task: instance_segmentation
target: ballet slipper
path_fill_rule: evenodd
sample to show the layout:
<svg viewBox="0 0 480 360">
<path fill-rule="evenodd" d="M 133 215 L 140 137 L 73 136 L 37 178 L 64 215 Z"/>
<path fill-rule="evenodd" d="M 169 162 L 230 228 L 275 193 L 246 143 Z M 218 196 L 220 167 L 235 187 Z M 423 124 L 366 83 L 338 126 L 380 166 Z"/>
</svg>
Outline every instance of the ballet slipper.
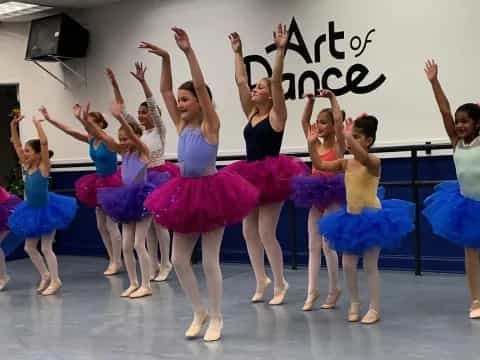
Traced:
<svg viewBox="0 0 480 360">
<path fill-rule="evenodd" d="M 324 304 L 322 304 L 320 308 L 323 309 L 334 309 L 340 297 L 342 292 L 341 289 L 336 289 L 335 294 L 331 294 L 329 293 L 326 300 Z"/>
<path fill-rule="evenodd" d="M 369 325 L 377 323 L 380 319 L 379 313 L 375 310 L 370 308 L 361 321 L 362 325 L 363 324 Z"/>
<path fill-rule="evenodd" d="M 264 300 L 265 293 L 266 289 L 270 286 L 271 282 L 270 278 L 267 277 L 263 282 L 264 283 L 257 284 L 257 287 L 255 293 L 251 299 L 251 302 L 254 303 L 263 302 Z"/>
<path fill-rule="evenodd" d="M 140 287 L 129 295 L 128 297 L 133 299 L 136 298 L 140 298 L 150 296 L 153 294 L 151 289 L 143 286 Z"/>
<path fill-rule="evenodd" d="M 284 279 L 283 281 L 283 288 L 276 294 L 274 294 L 273 298 L 269 301 L 269 305 L 282 305 L 286 296 L 289 286 L 289 285 Z"/>
<path fill-rule="evenodd" d="M 44 276 L 46 277 L 42 277 L 40 282 L 36 290 L 38 292 L 36 293 L 41 293 L 49 286 L 50 282 L 50 275 L 48 274 Z"/>
<path fill-rule="evenodd" d="M 317 290 L 316 289 L 313 295 L 308 295 L 306 300 L 302 308 L 303 311 L 312 311 L 314 304 L 316 301 L 320 296 L 320 292 Z"/>
<path fill-rule="evenodd" d="M 470 319 L 480 319 L 480 300 L 476 300 L 472 302 L 472 303 L 469 316 Z"/>
<path fill-rule="evenodd" d="M 194 318 L 188 329 L 187 329 L 185 333 L 185 337 L 190 339 L 195 338 L 199 336 L 201 331 L 204 324 L 207 320 L 208 319 L 208 315 L 205 311 L 200 313 L 196 313 L 194 314 Z"/>
<path fill-rule="evenodd" d="M 105 277 L 106 276 L 110 276 L 115 275 L 120 273 L 122 269 L 122 265 L 111 263 L 104 272 Z"/>
<path fill-rule="evenodd" d="M 6 287 L 10 280 L 10 278 L 7 274 L 6 276 L 0 279 L 0 291 L 2 291 L 6 289 Z"/>
<path fill-rule="evenodd" d="M 161 266 L 160 264 L 158 275 L 152 280 L 156 282 L 161 282 L 166 281 L 171 272 L 173 267 L 172 264 L 170 264 L 166 266 Z"/>
<path fill-rule="evenodd" d="M 351 322 L 356 322 L 360 321 L 360 303 L 356 302 L 354 302 L 350 304 L 350 308 L 348 314 L 348 321 Z"/>
<path fill-rule="evenodd" d="M 221 316 L 219 317 L 210 317 L 209 325 L 208 326 L 203 339 L 206 342 L 210 342 L 217 341 L 221 338 L 222 334 L 223 324 L 223 320 Z"/>
<path fill-rule="evenodd" d="M 41 293 L 42 296 L 48 296 L 56 294 L 58 291 L 62 286 L 62 282 L 60 281 L 51 281 L 48 287 L 43 291 Z"/>
<path fill-rule="evenodd" d="M 139 288 L 139 285 L 135 283 L 135 284 L 130 285 L 124 292 L 122 292 L 120 296 L 123 297 L 128 297 Z"/>
</svg>

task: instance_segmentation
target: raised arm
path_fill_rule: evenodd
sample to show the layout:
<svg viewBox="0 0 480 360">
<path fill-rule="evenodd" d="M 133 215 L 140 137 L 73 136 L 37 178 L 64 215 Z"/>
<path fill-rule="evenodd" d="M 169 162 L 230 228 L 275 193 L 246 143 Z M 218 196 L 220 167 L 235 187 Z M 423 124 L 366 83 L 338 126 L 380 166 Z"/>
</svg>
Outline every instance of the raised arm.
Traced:
<svg viewBox="0 0 480 360">
<path fill-rule="evenodd" d="M 328 90 L 321 90 L 319 94 L 320 97 L 324 97 L 329 99 L 331 106 L 334 121 L 334 125 L 336 141 L 335 149 L 338 157 L 340 158 L 344 156 L 346 149 L 345 137 L 343 132 L 344 128 L 343 123 L 343 115 L 336 97 L 332 91 Z"/>
<path fill-rule="evenodd" d="M 204 113 L 207 132 L 212 135 L 217 135 L 220 127 L 220 121 L 207 90 L 207 86 L 197 58 L 194 51 L 191 46 L 187 33 L 183 29 L 177 28 L 173 28 L 175 35 L 175 39 L 179 47 L 186 55 L 189 65 L 192 77 L 193 84 L 201 107 Z"/>
<path fill-rule="evenodd" d="M 45 106 L 41 106 L 39 110 L 42 115 L 43 115 L 44 119 L 57 128 L 76 139 L 83 142 L 88 143 L 89 137 L 87 133 L 79 131 L 69 126 L 57 121 L 50 116 Z"/>
<path fill-rule="evenodd" d="M 235 70 L 235 78 L 237 85 L 242 108 L 244 113 L 248 117 L 251 113 L 253 108 L 253 104 L 251 100 L 251 91 L 249 87 L 247 73 L 245 65 L 243 59 L 243 52 L 242 45 L 240 37 L 238 33 L 234 32 L 229 35 L 229 37 L 234 54 Z"/>
<path fill-rule="evenodd" d="M 50 165 L 50 156 L 48 144 L 48 139 L 41 124 L 41 120 L 34 117 L 33 122 L 37 131 L 38 137 L 40 141 L 40 152 L 41 158 L 40 169 L 41 175 L 45 177 L 49 175 Z"/>
<path fill-rule="evenodd" d="M 182 122 L 180 114 L 178 110 L 177 102 L 173 91 L 172 78 L 171 62 L 169 53 L 163 49 L 157 46 L 147 42 L 141 42 L 138 48 L 148 49 L 149 52 L 157 55 L 162 58 L 162 64 L 160 84 L 160 91 L 166 107 L 168 112 L 178 131 L 182 128 Z"/>
<path fill-rule="evenodd" d="M 116 102 L 121 104 L 124 105 L 124 100 L 120 90 L 118 82 L 114 73 L 112 69 L 110 68 L 106 68 L 106 74 L 109 79 L 111 83 L 114 94 L 115 100 Z"/>
<path fill-rule="evenodd" d="M 344 171 L 345 162 L 344 158 L 332 161 L 322 161 L 320 156 L 318 153 L 316 146 L 315 146 L 319 135 L 318 128 L 316 124 L 309 127 L 307 138 L 308 144 L 308 148 L 311 158 L 313 166 L 318 169 L 323 171 L 334 172 Z"/>
<path fill-rule="evenodd" d="M 306 140 L 308 137 L 308 133 L 309 135 L 311 117 L 313 112 L 314 102 L 315 104 L 315 98 L 313 94 L 305 94 L 304 96 L 305 100 L 305 104 L 304 109 L 301 120 L 302 127 Z"/>
<path fill-rule="evenodd" d="M 345 136 L 346 142 L 349 147 L 349 150 L 356 160 L 366 167 L 371 174 L 378 176 L 380 173 L 380 159 L 373 155 L 369 153 L 353 138 L 352 134 L 345 132 Z"/>
<path fill-rule="evenodd" d="M 287 117 L 286 103 L 282 85 L 284 61 L 285 54 L 288 41 L 288 32 L 285 25 L 278 24 L 276 33 L 274 31 L 274 39 L 277 46 L 271 81 L 273 107 L 271 111 L 270 121 L 272 122 L 272 125 L 278 132 L 284 129 Z"/>
<path fill-rule="evenodd" d="M 18 130 L 19 124 L 24 118 L 24 116 L 20 114 L 15 114 L 15 115 L 11 122 L 10 121 L 11 138 L 10 140 L 13 145 L 21 164 L 25 164 L 25 158 L 22 144 L 20 138 Z"/>
<path fill-rule="evenodd" d="M 454 120 L 449 102 L 444 92 L 438 79 L 438 67 L 434 60 L 428 60 L 425 64 L 425 72 L 427 77 L 431 84 L 434 93 L 435 99 L 439 108 L 443 121 L 445 129 L 450 140 L 453 145 L 455 146 L 458 140 L 458 138 L 455 129 Z"/>
<path fill-rule="evenodd" d="M 111 106 L 111 110 L 112 114 L 120 123 L 123 129 L 125 130 L 128 137 L 133 143 L 137 151 L 142 155 L 148 158 L 149 156 L 149 151 L 147 146 L 141 141 L 139 136 L 137 136 L 128 122 L 124 116 L 122 110 L 122 104 L 117 103 L 113 102 Z"/>
<path fill-rule="evenodd" d="M 104 143 L 110 150 L 121 153 L 123 149 L 121 145 L 118 143 L 102 129 L 92 121 L 89 120 L 88 114 L 90 109 L 90 105 L 89 104 L 83 109 L 81 109 L 81 116 L 78 118 L 85 127 L 90 135 L 96 139 Z"/>
</svg>

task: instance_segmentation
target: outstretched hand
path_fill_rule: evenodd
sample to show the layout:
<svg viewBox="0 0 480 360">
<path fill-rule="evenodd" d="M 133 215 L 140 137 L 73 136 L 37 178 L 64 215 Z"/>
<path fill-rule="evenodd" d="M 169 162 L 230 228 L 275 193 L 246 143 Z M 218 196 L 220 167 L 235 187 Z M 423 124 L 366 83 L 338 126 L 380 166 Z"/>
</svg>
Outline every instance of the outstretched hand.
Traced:
<svg viewBox="0 0 480 360">
<path fill-rule="evenodd" d="M 317 124 L 314 124 L 309 127 L 307 136 L 307 140 L 310 145 L 315 143 L 318 139 L 319 135 L 319 130 Z"/>
<path fill-rule="evenodd" d="M 351 117 L 348 117 L 345 121 L 344 126 L 344 128 L 343 132 L 345 136 L 350 136 L 352 132 L 352 129 L 354 125 L 354 122 Z"/>
<path fill-rule="evenodd" d="M 273 34 L 275 43 L 277 47 L 277 49 L 285 49 L 287 45 L 288 41 L 288 32 L 286 26 L 287 25 L 278 24 L 276 30 Z"/>
<path fill-rule="evenodd" d="M 51 119 L 49 114 L 48 111 L 45 106 L 42 105 L 39 109 L 40 114 L 41 113 L 45 120 L 47 120 L 47 121 Z"/>
<path fill-rule="evenodd" d="M 148 50 L 148 52 L 155 54 L 162 57 L 168 56 L 168 52 L 165 50 L 153 44 L 148 42 L 143 41 L 139 44 L 138 48 Z"/>
<path fill-rule="evenodd" d="M 240 35 L 236 32 L 229 34 L 229 36 L 228 36 L 230 40 L 232 49 L 235 53 L 241 53 L 242 49 L 242 45 Z"/>
<path fill-rule="evenodd" d="M 145 75 L 147 68 L 140 62 L 135 62 L 135 72 L 131 72 L 132 76 L 133 76 L 140 82 L 145 82 Z"/>
<path fill-rule="evenodd" d="M 108 67 L 107 67 L 105 71 L 107 76 L 113 85 L 117 83 L 116 77 L 112 69 Z"/>
<path fill-rule="evenodd" d="M 172 30 L 174 33 L 174 37 L 177 44 L 180 49 L 185 52 L 191 50 L 191 46 L 190 41 L 188 35 L 184 29 L 173 27 Z"/>
<path fill-rule="evenodd" d="M 22 114 L 18 113 L 16 113 L 13 118 L 12 121 L 13 124 L 19 124 L 24 118 L 24 116 Z"/>
<path fill-rule="evenodd" d="M 433 59 L 432 60 L 428 60 L 426 61 L 424 70 L 427 77 L 429 81 L 432 81 L 436 79 L 438 75 L 438 66 Z"/>
<path fill-rule="evenodd" d="M 334 95 L 332 91 L 327 89 L 322 89 L 318 91 L 318 97 L 326 98 L 330 99 L 334 97 Z"/>
</svg>

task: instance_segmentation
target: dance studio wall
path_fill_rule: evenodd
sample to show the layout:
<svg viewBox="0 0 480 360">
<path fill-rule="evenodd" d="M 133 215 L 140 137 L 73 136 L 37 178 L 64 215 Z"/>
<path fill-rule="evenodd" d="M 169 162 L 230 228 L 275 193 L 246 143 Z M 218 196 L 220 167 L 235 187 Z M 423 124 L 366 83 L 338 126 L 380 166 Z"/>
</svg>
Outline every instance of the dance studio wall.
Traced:
<svg viewBox="0 0 480 360">
<path fill-rule="evenodd" d="M 284 86 L 288 96 L 289 119 L 283 144 L 284 152 L 305 150 L 305 142 L 299 124 L 303 103 L 299 96 L 302 91 L 313 91 L 315 81 L 318 87 L 326 84 L 342 93 L 340 101 L 347 113 L 354 116 L 365 111 L 378 115 L 381 121 L 378 137 L 378 145 L 432 142 L 440 142 L 446 140 L 430 89 L 423 72 L 424 59 L 435 57 L 440 65 L 440 76 L 454 107 L 464 102 L 478 100 L 476 89 L 479 52 L 476 27 L 480 4 L 477 0 L 452 1 L 446 0 L 398 1 L 368 0 L 361 1 L 351 0 L 249 0 L 229 1 L 207 0 L 158 1 L 124 1 L 71 14 L 91 31 L 91 45 L 86 64 L 87 88 L 75 83 L 70 91 L 31 64 L 23 60 L 28 29 L 26 25 L 0 25 L 1 56 L 0 61 L 0 82 L 20 82 L 20 95 L 24 112 L 30 116 L 41 103 L 48 105 L 52 113 L 63 120 L 72 122 L 69 110 L 74 101 L 91 101 L 94 107 L 107 112 L 111 92 L 103 70 L 110 65 L 117 74 L 130 111 L 134 112 L 142 97 L 139 86 L 129 73 L 135 60 L 144 61 L 148 68 L 148 77 L 158 97 L 159 59 L 136 48 L 139 41 L 144 40 L 155 42 L 172 52 L 175 86 L 190 77 L 184 55 L 177 49 L 169 29 L 173 25 L 184 26 L 189 32 L 208 81 L 213 90 L 216 105 L 222 120 L 220 154 L 240 154 L 244 152 L 244 143 L 241 135 L 245 120 L 240 107 L 233 76 L 233 56 L 227 36 L 229 32 L 239 31 L 244 43 L 244 52 L 250 61 L 252 81 L 266 75 L 265 64 L 272 65 L 273 51 L 269 53 L 274 25 L 279 22 L 286 23 L 292 31 L 291 46 L 286 56 Z M 56 162 L 70 162 L 88 160 L 86 148 L 48 127 L 53 149 L 57 149 Z M 176 152 L 176 139 L 173 127 L 168 125 L 167 154 L 173 157 Z M 23 126 L 24 137 L 33 136 L 32 126 Z M 328 105 L 325 101 L 318 101 L 318 109 Z M 109 129 L 115 135 L 115 126 Z M 54 72 L 61 70 L 53 65 Z"/>
</svg>

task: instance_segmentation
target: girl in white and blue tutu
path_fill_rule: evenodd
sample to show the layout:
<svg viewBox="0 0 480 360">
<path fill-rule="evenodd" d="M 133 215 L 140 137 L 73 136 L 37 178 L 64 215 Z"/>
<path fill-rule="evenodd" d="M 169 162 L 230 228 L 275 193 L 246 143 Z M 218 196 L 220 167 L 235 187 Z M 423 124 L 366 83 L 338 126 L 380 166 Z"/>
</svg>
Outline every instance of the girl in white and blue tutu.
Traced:
<svg viewBox="0 0 480 360">
<path fill-rule="evenodd" d="M 113 114 L 121 124 L 118 134 L 119 141 L 117 142 L 99 127 L 95 122 L 91 121 L 88 115 L 88 106 L 83 112 L 82 121 L 88 130 L 104 143 L 110 150 L 121 154 L 122 158 L 121 174 L 123 186 L 115 187 L 107 187 L 99 189 L 97 193 L 98 201 L 103 211 L 116 222 L 122 224 L 122 242 L 124 262 L 126 267 L 130 283 L 128 288 L 121 295 L 122 297 L 139 298 L 152 295 L 152 290 L 150 284 L 150 258 L 146 248 L 146 238 L 152 219 L 143 204 L 148 194 L 156 188 L 169 180 L 170 176 L 167 172 L 146 172 L 150 159 L 150 153 L 148 148 L 140 139 L 142 131 L 138 124 L 127 122 L 122 113 L 122 104 L 114 102 L 111 109 Z M 134 249 L 139 260 L 141 273 L 141 285 L 138 282 Z"/>
<path fill-rule="evenodd" d="M 98 203 L 97 194 L 99 188 L 119 186 L 122 184 L 120 175 L 117 169 L 117 153 L 108 149 L 105 143 L 87 130 L 78 130 L 51 117 L 49 113 L 45 107 L 41 107 L 40 111 L 46 120 L 51 124 L 66 134 L 77 140 L 88 144 L 89 148 L 89 155 L 95 166 L 95 172 L 80 177 L 75 183 L 75 188 L 76 196 L 80 203 L 91 208 L 95 208 L 97 227 L 107 252 L 109 259 L 108 266 L 104 272 L 105 277 L 117 274 L 121 271 L 122 266 L 121 257 L 121 235 L 118 225 L 109 217 L 104 212 L 100 207 Z M 102 113 L 94 111 L 90 111 L 88 115 L 91 122 L 95 122 L 102 130 L 108 128 L 108 123 Z M 81 106 L 76 103 L 73 107 L 73 114 L 76 119 L 80 121 L 81 111 Z"/>
<path fill-rule="evenodd" d="M 471 297 L 470 318 L 475 319 L 480 318 L 480 189 L 480 105 L 473 103 L 467 103 L 460 106 L 453 115 L 447 98 L 443 91 L 438 78 L 438 66 L 432 59 L 426 62 L 425 73 L 432 86 L 436 101 L 440 111 L 445 129 L 454 149 L 453 157 L 458 181 L 441 183 L 435 187 L 435 192 L 426 199 L 423 213 L 430 223 L 435 234 L 465 248 L 465 266 Z"/>
<path fill-rule="evenodd" d="M 321 261 L 322 248 L 326 259 L 328 274 L 328 296 L 321 309 L 331 309 L 335 307 L 341 293 L 338 287 L 338 256 L 335 250 L 329 248 L 328 242 L 318 233 L 317 223 L 321 216 L 337 210 L 345 204 L 345 190 L 343 174 L 333 173 L 319 170 L 312 166 L 312 175 L 300 175 L 293 178 L 293 191 L 292 198 L 298 207 L 310 208 L 308 219 L 309 253 L 308 264 L 308 282 L 307 297 L 303 307 L 303 311 L 311 311 L 320 294 L 318 287 L 318 274 Z M 312 93 L 305 96 L 306 101 L 302 119 L 302 127 L 306 138 L 311 126 L 317 127 L 319 135 L 315 147 L 322 161 L 329 161 L 343 158 L 345 151 L 345 140 L 343 134 L 343 122 L 344 114 L 341 110 L 334 94 L 328 90 L 321 90 L 316 96 L 330 99 L 331 108 L 326 108 L 320 111 L 314 125 L 310 125 L 311 118 L 316 97 Z"/>
<path fill-rule="evenodd" d="M 346 207 L 333 213 L 324 216 L 318 223 L 319 231 L 327 240 L 330 247 L 343 253 L 343 267 L 351 301 L 348 316 L 348 322 L 360 322 L 360 302 L 359 298 L 357 265 L 359 256 L 363 256 L 363 265 L 367 275 L 367 281 L 370 299 L 369 310 L 361 321 L 365 324 L 373 324 L 380 320 L 380 297 L 378 263 L 381 248 L 390 249 L 397 248 L 405 236 L 414 229 L 414 204 L 400 200 L 388 200 L 380 201 L 377 195 L 381 171 L 381 163 L 379 158 L 369 153 L 369 149 L 375 143 L 378 121 L 374 116 L 364 114 L 354 122 L 351 133 L 346 130 L 345 137 L 348 149 L 354 155 L 353 159 L 341 159 L 323 162 L 315 146 L 319 133 L 318 128 L 313 127 L 309 130 L 308 141 L 313 164 L 318 170 L 345 173 Z"/>
<path fill-rule="evenodd" d="M 8 226 L 8 220 L 15 208 L 21 201 L 17 196 L 8 192 L 4 187 L 0 186 L 0 291 L 3 291 L 6 287 L 10 279 L 7 273 L 6 269 L 5 254 L 1 246 L 3 242 L 9 234 L 10 230 Z M 5 244 L 8 246 L 9 244 Z"/>
<path fill-rule="evenodd" d="M 168 52 L 154 45 L 144 43 L 149 50 L 162 58 L 161 92 L 171 118 L 179 134 L 178 149 L 178 157 L 181 174 L 150 194 L 144 205 L 154 214 L 155 221 L 174 232 L 172 261 L 182 288 L 191 302 L 194 314 L 192 323 L 184 334 L 188 338 L 194 338 L 200 335 L 204 324 L 209 321 L 204 337 L 204 341 L 215 341 L 221 338 L 223 325 L 222 310 L 223 284 L 220 262 L 220 249 L 225 226 L 239 222 L 256 206 L 259 196 L 257 189 L 239 175 L 226 171 L 216 169 L 216 160 L 219 144 L 220 119 L 214 107 L 210 90 L 206 84 L 198 61 L 186 32 L 179 28 L 173 28 L 176 42 L 187 58 L 193 80 L 180 85 L 176 99 L 173 90 L 170 56 Z M 191 264 L 191 255 L 200 236 L 202 240 L 202 261 L 208 292 L 208 310 L 203 304 L 197 280 Z"/>
<path fill-rule="evenodd" d="M 127 121 L 137 122 L 142 126 L 143 132 L 141 139 L 147 146 L 150 152 L 150 161 L 148 167 L 148 172 L 168 172 L 172 178 L 180 175 L 180 169 L 174 164 L 165 160 L 164 156 L 166 141 L 166 127 L 162 118 L 160 109 L 145 76 L 147 69 L 143 64 L 137 62 L 135 65 L 135 72 L 131 72 L 132 76 L 139 82 L 143 90 L 145 97 L 145 101 L 140 104 L 137 111 L 138 120 L 124 109 L 123 114 Z M 170 235 L 168 230 L 155 222 L 153 222 L 147 234 L 147 247 L 151 261 L 151 275 L 153 281 L 165 281 L 169 275 L 172 269 L 170 258 Z M 111 82 L 116 102 L 123 105 L 125 104 L 118 82 L 114 73 L 110 68 L 107 68 L 107 75 Z M 158 253 L 159 247 L 161 257 L 159 258 Z M 144 46 L 140 43 L 140 47 Z"/>
<path fill-rule="evenodd" d="M 49 191 L 50 159 L 54 153 L 48 148 L 48 140 L 40 122 L 37 118 L 33 119 L 39 138 L 27 141 L 23 148 L 18 131 L 18 126 L 24 116 L 18 115 L 11 121 L 11 140 L 21 164 L 25 170 L 25 200 L 16 206 L 15 210 L 8 220 L 8 226 L 15 235 L 25 239 L 25 250 L 41 277 L 40 283 L 36 291 L 43 295 L 53 295 L 61 288 L 62 284 L 59 276 L 57 259 L 52 247 L 55 237 L 56 230 L 67 228 L 74 218 L 77 210 L 77 202 L 75 198 L 56 194 Z M 41 244 L 42 255 L 37 248 L 39 240 Z"/>
</svg>

